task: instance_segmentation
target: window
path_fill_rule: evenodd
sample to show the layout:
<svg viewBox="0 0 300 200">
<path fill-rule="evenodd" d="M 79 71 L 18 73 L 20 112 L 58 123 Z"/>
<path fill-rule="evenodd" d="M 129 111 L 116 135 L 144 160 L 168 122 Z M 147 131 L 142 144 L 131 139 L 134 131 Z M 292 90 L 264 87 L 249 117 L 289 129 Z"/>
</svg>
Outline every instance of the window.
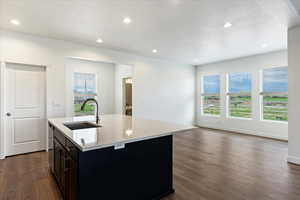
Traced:
<svg viewBox="0 0 300 200">
<path fill-rule="evenodd" d="M 220 115 L 220 76 L 218 75 L 211 75 L 209 76 L 203 76 L 203 80 L 202 81 L 203 85 L 202 94 L 202 114 L 213 115 Z"/>
<path fill-rule="evenodd" d="M 81 110 L 81 106 L 86 99 L 91 98 L 96 98 L 97 96 L 96 78 L 96 74 L 85 73 L 81 73 L 75 72 L 74 75 L 74 89 L 73 87 L 74 95 L 74 106 L 75 116 L 88 115 L 93 115 L 95 112 L 95 105 L 91 104 L 86 105 L 84 110 L 82 112 Z"/>
<path fill-rule="evenodd" d="M 228 94 L 227 92 L 228 98 L 229 116 L 232 117 L 247 118 L 251 118 L 252 113 L 251 108 L 251 75 L 252 74 L 243 72 L 244 73 L 230 73 L 228 77 Z"/>
<path fill-rule="evenodd" d="M 267 69 L 263 70 L 263 83 L 262 90 L 261 94 L 263 103 L 262 104 L 262 118 L 265 120 L 288 121 L 288 71 L 287 67 L 278 67 L 276 68 Z"/>
</svg>

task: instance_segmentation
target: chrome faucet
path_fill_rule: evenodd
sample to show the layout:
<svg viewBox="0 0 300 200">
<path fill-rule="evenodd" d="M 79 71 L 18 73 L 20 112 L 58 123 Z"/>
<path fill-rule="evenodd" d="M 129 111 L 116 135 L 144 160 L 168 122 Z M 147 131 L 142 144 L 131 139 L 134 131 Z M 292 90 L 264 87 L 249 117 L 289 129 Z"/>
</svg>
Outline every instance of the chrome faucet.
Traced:
<svg viewBox="0 0 300 200">
<path fill-rule="evenodd" d="M 96 103 L 96 109 L 97 107 L 96 114 L 96 124 L 99 124 L 100 119 L 99 118 L 99 108 L 97 100 L 93 98 L 89 98 L 85 100 L 81 107 L 81 111 L 83 111 L 85 106 L 87 103 L 87 102 L 92 101 Z"/>
</svg>

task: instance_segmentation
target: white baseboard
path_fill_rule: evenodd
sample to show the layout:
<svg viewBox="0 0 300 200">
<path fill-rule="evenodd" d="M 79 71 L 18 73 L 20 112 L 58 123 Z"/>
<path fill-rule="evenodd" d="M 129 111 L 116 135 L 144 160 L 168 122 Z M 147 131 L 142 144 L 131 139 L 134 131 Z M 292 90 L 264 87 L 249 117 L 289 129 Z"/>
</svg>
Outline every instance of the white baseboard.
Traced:
<svg viewBox="0 0 300 200">
<path fill-rule="evenodd" d="M 287 162 L 295 164 L 300 165 L 300 157 L 290 156 L 288 156 L 287 161 Z"/>
<path fill-rule="evenodd" d="M 280 136 L 276 135 L 268 134 L 261 132 L 252 131 L 239 129 L 231 128 L 222 128 L 214 126 L 210 126 L 204 125 L 206 126 L 201 125 L 197 125 L 198 127 L 215 129 L 227 131 L 232 132 L 243 134 L 257 136 L 268 138 L 275 139 L 279 140 L 288 141 L 288 138 L 284 136 Z"/>
<path fill-rule="evenodd" d="M 2 154 L 0 154 L 0 160 L 5 159 L 5 156 Z"/>
</svg>

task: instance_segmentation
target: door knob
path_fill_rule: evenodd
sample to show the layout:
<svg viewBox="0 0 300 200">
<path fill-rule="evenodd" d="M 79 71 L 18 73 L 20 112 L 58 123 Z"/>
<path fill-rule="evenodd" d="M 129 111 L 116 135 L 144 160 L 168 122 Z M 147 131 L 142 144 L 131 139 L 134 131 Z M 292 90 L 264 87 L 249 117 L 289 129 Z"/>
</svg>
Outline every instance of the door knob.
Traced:
<svg viewBox="0 0 300 200">
<path fill-rule="evenodd" d="M 7 114 L 6 112 L 6 116 L 10 117 L 11 115 L 12 114 L 8 112 Z"/>
</svg>

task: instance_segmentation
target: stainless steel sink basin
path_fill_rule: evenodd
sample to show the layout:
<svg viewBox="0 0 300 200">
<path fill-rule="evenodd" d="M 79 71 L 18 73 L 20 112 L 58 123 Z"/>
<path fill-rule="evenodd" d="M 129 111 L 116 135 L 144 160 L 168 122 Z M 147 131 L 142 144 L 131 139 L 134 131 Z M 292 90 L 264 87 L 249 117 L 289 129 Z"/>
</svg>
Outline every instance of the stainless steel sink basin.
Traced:
<svg viewBox="0 0 300 200">
<path fill-rule="evenodd" d="M 97 128 L 102 126 L 93 123 L 87 122 L 73 122 L 71 123 L 66 123 L 63 125 L 72 130 L 84 129 L 91 128 Z"/>
</svg>

